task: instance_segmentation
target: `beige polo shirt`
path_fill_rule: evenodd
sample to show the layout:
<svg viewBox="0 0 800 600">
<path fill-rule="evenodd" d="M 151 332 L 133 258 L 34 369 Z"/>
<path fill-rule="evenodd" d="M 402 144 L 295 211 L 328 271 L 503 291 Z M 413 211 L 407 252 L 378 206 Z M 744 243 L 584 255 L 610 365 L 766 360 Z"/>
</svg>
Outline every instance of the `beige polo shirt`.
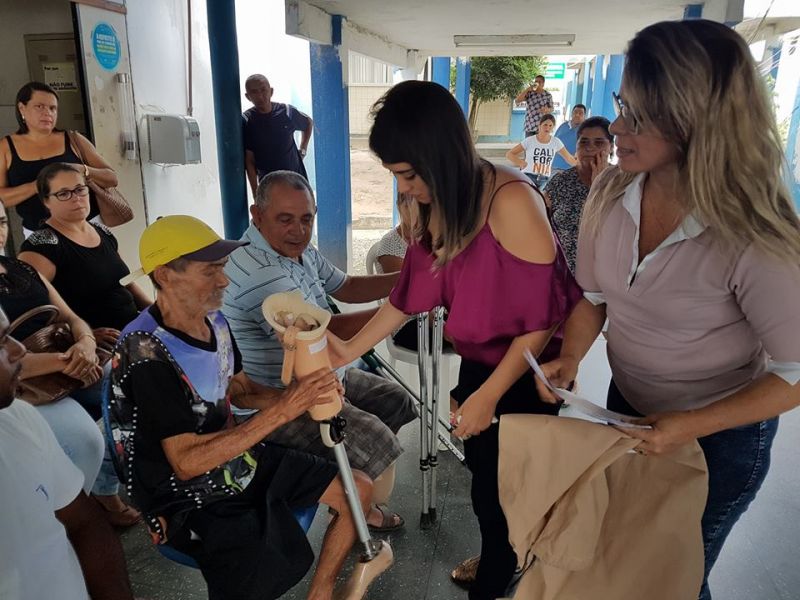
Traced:
<svg viewBox="0 0 800 600">
<path fill-rule="evenodd" d="M 657 249 L 639 261 L 638 250 L 641 197 L 645 174 L 636 177 L 607 215 L 597 236 L 591 237 L 583 230 L 579 236 L 576 277 L 588 300 L 595 304 L 606 303 L 609 321 L 608 352 L 613 378 L 626 400 L 641 414 L 699 408 L 734 393 L 768 371 L 774 373 L 793 385 L 800 379 L 800 265 L 782 264 L 751 247 L 737 252 L 723 250 L 710 231 L 690 215 Z"/>
</svg>

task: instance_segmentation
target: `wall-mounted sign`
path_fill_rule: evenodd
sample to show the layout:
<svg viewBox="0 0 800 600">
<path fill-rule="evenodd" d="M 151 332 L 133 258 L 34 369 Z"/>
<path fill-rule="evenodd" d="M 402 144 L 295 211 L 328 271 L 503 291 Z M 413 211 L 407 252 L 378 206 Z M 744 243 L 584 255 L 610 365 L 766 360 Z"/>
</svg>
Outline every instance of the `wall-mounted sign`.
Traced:
<svg viewBox="0 0 800 600">
<path fill-rule="evenodd" d="M 548 62 L 546 69 L 545 75 L 546 79 L 564 79 L 565 75 L 566 68 L 566 64 L 562 62 L 552 63 Z"/>
<path fill-rule="evenodd" d="M 42 67 L 44 75 L 44 82 L 57 91 L 74 91 L 78 89 L 74 62 L 53 62 L 51 63 L 42 63 Z"/>
<path fill-rule="evenodd" d="M 106 23 L 100 22 L 94 28 L 91 35 L 93 49 L 95 58 L 101 67 L 107 70 L 114 70 L 117 66 L 119 62 L 121 51 L 121 47 L 119 39 L 113 27 Z"/>
</svg>

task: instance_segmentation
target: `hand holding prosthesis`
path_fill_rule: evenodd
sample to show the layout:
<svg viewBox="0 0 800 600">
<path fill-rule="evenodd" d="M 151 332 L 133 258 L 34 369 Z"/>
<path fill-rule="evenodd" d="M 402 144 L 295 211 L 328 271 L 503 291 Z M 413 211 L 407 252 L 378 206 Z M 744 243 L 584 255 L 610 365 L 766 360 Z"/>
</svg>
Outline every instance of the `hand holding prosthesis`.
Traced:
<svg viewBox="0 0 800 600">
<path fill-rule="evenodd" d="M 281 379 L 286 386 L 295 378 L 300 379 L 322 368 L 331 368 L 331 363 L 328 354 L 325 333 L 331 317 L 331 313 L 317 306 L 305 302 L 300 291 L 274 294 L 265 299 L 262 305 L 262 312 L 281 340 L 284 350 L 284 358 Z M 337 596 L 340 600 L 361 600 L 372 581 L 393 563 L 393 551 L 387 542 L 371 538 L 360 502 L 358 493 L 344 445 L 346 421 L 338 415 L 343 407 L 343 399 L 336 390 L 329 392 L 332 402 L 314 406 L 308 411 L 311 417 L 320 423 L 321 436 L 325 445 L 333 449 L 358 536 L 364 547 L 361 557 L 345 587 Z"/>
</svg>

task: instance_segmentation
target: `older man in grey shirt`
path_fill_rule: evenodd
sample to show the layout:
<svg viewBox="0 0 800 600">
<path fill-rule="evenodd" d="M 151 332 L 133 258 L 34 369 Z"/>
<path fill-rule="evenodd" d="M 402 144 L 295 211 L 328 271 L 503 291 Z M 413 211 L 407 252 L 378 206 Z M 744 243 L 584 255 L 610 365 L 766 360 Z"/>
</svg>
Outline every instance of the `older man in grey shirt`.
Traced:
<svg viewBox="0 0 800 600">
<path fill-rule="evenodd" d="M 262 316 L 261 305 L 265 298 L 277 292 L 301 291 L 306 301 L 328 310 L 326 294 L 348 303 L 368 302 L 386 297 L 396 281 L 397 274 L 362 277 L 349 276 L 330 263 L 310 242 L 316 208 L 310 186 L 302 176 L 288 171 L 277 171 L 267 175 L 258 187 L 255 204 L 251 208 L 253 222 L 243 236 L 249 245 L 232 254 L 224 271 L 231 281 L 225 292 L 223 308 L 243 357 L 243 370 L 256 382 L 272 387 L 283 387 L 280 377 L 284 351 L 274 331 Z M 396 436 L 399 429 L 417 417 L 416 405 L 402 387 L 379 376 L 353 368 L 341 372 L 347 401 L 341 414 L 348 422 L 348 435 L 345 445 L 352 466 L 367 473 L 372 479 L 391 477 L 393 463 L 403 450 Z M 322 443 L 318 424 L 306 414 L 270 434 L 270 441 L 321 456 L 330 456 L 330 450 Z M 334 315 L 328 328 L 335 333 L 346 338 L 358 331 L 376 311 L 372 309 L 348 314 Z M 379 498 L 368 516 L 368 522 L 375 530 L 392 530 L 402 525 L 402 519 L 382 505 L 383 498 Z M 245 418 L 254 411 L 235 410 L 239 418 Z M 376 486 L 377 497 L 385 487 L 383 483 Z"/>
</svg>

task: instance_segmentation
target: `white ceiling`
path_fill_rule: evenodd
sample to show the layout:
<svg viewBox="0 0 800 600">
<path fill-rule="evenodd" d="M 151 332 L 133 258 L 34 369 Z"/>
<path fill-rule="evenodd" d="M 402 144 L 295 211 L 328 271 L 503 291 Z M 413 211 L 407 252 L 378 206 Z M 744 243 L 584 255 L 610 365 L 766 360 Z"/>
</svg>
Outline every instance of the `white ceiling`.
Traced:
<svg viewBox="0 0 800 600">
<path fill-rule="evenodd" d="M 644 26 L 658 21 L 683 18 L 685 4 L 702 0 L 306 0 L 307 4 L 313 5 L 331 15 L 343 15 L 350 24 L 387 41 L 410 50 L 418 50 L 420 55 L 442 55 L 446 56 L 500 54 L 510 55 L 529 54 L 606 54 L 623 52 L 627 42 Z M 576 34 L 574 46 L 514 47 L 482 47 L 458 48 L 454 45 L 453 35 L 480 35 L 541 34 Z M 744 0 L 705 0 L 704 15 L 724 22 L 732 10 L 741 12 Z"/>
</svg>

